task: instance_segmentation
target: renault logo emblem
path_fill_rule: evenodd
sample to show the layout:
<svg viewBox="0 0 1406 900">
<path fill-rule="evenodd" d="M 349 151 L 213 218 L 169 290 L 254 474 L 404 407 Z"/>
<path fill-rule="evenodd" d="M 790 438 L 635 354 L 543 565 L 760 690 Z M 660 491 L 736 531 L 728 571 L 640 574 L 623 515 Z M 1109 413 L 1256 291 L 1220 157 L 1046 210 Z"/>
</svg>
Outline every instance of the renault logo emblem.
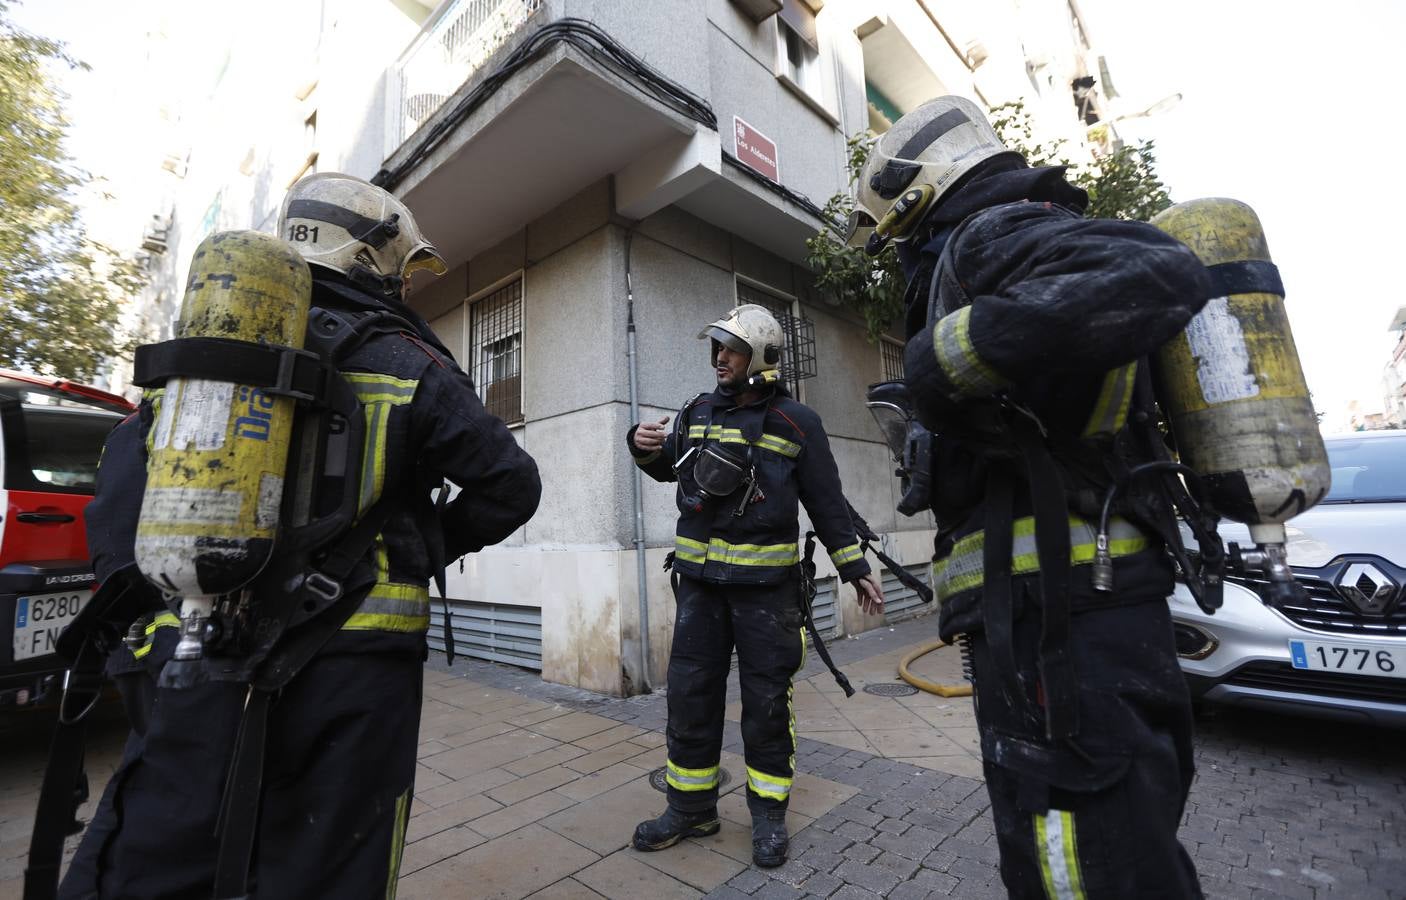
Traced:
<svg viewBox="0 0 1406 900">
<path fill-rule="evenodd" d="M 1394 580 L 1371 563 L 1355 563 L 1348 566 L 1337 579 L 1337 591 L 1362 614 L 1370 616 L 1383 616 L 1388 613 L 1399 587 Z"/>
</svg>

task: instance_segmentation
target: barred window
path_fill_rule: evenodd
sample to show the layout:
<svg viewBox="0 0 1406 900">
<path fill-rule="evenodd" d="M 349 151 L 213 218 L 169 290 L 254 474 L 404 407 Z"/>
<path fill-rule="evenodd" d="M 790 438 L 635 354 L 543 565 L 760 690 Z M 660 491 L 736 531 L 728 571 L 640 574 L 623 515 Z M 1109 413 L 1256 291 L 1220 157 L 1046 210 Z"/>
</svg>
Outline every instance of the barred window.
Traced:
<svg viewBox="0 0 1406 900">
<path fill-rule="evenodd" d="M 881 340 L 880 345 L 884 377 L 886 381 L 902 380 L 905 374 L 904 367 L 904 349 L 903 345 L 886 340 Z"/>
<path fill-rule="evenodd" d="M 739 280 L 736 287 L 738 305 L 750 303 L 763 306 L 775 316 L 782 327 L 784 335 L 784 343 L 780 368 L 782 379 L 791 395 L 801 400 L 800 381 L 816 376 L 815 340 L 813 323 L 801 316 L 792 315 L 790 301 L 768 293 Z"/>
<path fill-rule="evenodd" d="M 471 351 L 475 383 L 487 411 L 510 425 L 523 421 L 521 372 L 522 368 L 522 283 L 519 279 L 474 302 L 471 306 Z"/>
</svg>

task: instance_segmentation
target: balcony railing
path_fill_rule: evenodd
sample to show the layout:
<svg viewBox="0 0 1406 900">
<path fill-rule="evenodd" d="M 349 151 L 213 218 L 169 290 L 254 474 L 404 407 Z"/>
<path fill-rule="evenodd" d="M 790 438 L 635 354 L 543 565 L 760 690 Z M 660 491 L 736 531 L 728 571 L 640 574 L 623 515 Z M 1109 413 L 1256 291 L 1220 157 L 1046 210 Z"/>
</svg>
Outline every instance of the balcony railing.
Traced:
<svg viewBox="0 0 1406 900">
<path fill-rule="evenodd" d="M 543 7 L 545 0 L 455 0 L 445 6 L 438 18 L 417 38 L 392 71 L 389 87 L 386 153 L 387 158 L 441 107 L 506 40 Z"/>
</svg>

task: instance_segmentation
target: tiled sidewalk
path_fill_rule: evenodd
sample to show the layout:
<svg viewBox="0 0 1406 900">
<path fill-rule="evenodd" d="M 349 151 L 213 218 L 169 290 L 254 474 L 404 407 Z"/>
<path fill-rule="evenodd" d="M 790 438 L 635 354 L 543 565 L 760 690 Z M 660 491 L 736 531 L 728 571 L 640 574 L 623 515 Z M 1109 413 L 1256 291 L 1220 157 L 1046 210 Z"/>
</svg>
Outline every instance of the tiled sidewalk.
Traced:
<svg viewBox="0 0 1406 900">
<path fill-rule="evenodd" d="M 467 681 L 452 674 L 430 671 L 427 677 L 415 806 L 410 822 L 399 893 L 400 897 L 577 897 L 646 898 L 699 896 L 750 867 L 750 820 L 737 776 L 730 781 L 719 807 L 726 824 L 718 836 L 692 841 L 663 853 L 643 854 L 626 848 L 636 823 L 663 809 L 664 797 L 648 783 L 649 772 L 665 763 L 662 734 L 555 703 L 526 699 L 520 694 Z M 854 795 L 857 789 L 810 775 L 798 777 L 792 796 L 791 827 L 799 830 Z M 732 773 L 744 772 L 741 758 L 727 752 L 722 765 Z"/>
<path fill-rule="evenodd" d="M 832 653 L 861 693 L 846 700 L 815 657 L 797 679 L 798 775 L 791 808 L 792 852 L 788 864 L 765 872 L 750 865 L 749 820 L 742 791 L 736 679 L 732 679 L 722 766 L 733 775 L 721 805 L 722 832 L 650 855 L 627 848 L 635 823 L 662 810 L 665 797 L 647 783 L 649 771 L 663 765 L 666 698 L 662 692 L 622 700 L 544 683 L 533 672 L 465 660 L 448 669 L 439 657 L 427 667 L 417 790 L 402 869 L 401 898 L 662 898 L 706 896 L 723 900 L 829 897 L 835 900 L 1003 897 L 987 800 L 980 780 L 970 699 L 921 695 L 891 698 L 862 693 L 863 686 L 895 682 L 898 658 L 935 636 L 935 620 L 928 616 L 833 644 Z M 1391 899 L 1406 885 L 1406 784 L 1394 733 L 1280 717 L 1221 712 L 1199 722 L 1198 771 L 1181 833 L 1209 898 Z M 20 896 L 20 879 L 49 731 L 36 719 L 0 721 L 0 899 Z M 96 798 L 119 755 L 123 733 L 119 709 L 110 705 L 93 725 L 89 766 Z M 938 683 L 960 680 L 958 652 L 948 647 L 918 661 L 914 672 Z"/>
</svg>

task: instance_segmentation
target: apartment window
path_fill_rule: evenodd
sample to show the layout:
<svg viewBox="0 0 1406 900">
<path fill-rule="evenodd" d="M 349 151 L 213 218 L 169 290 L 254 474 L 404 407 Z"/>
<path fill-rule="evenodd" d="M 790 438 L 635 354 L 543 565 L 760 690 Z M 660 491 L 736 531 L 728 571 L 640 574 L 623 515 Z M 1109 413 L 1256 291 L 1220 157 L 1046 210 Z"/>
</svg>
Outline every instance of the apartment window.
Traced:
<svg viewBox="0 0 1406 900">
<path fill-rule="evenodd" d="M 880 344 L 884 381 L 902 380 L 905 374 L 904 367 L 904 345 L 884 339 Z"/>
<path fill-rule="evenodd" d="M 471 353 L 475 381 L 486 410 L 510 425 L 523 421 L 522 400 L 522 282 L 519 278 L 471 304 Z"/>
<path fill-rule="evenodd" d="M 738 280 L 736 288 L 738 305 L 750 303 L 761 305 L 773 313 L 782 327 L 784 336 L 784 346 L 780 368 L 782 379 L 791 395 L 801 400 L 801 381 L 814 377 L 817 373 L 813 323 L 803 317 L 792 314 L 793 302 Z"/>
<path fill-rule="evenodd" d="M 817 32 L 814 13 L 799 0 L 784 0 L 783 7 L 776 17 L 778 36 L 778 70 L 794 84 L 816 100 L 822 100 Z"/>
</svg>

